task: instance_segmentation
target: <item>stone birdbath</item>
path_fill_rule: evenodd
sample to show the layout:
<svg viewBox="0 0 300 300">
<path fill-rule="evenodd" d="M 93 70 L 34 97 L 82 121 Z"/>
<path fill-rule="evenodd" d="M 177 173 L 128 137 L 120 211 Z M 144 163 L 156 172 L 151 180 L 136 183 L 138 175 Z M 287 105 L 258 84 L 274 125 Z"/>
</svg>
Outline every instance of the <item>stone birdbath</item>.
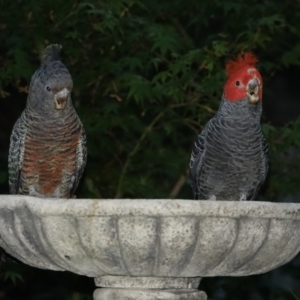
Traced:
<svg viewBox="0 0 300 300">
<path fill-rule="evenodd" d="M 300 205 L 291 203 L 204 201 L 180 200 L 96 200 L 74 199 L 70 200 L 42 199 L 19 195 L 13 196 L 0 195 L 0 245 L 7 252 L 26 264 L 39 268 L 60 271 L 68 271 L 95 278 L 96 286 L 101 287 L 94 292 L 94 300 L 113 300 L 117 299 L 130 300 L 174 300 L 207 299 L 205 292 L 198 290 L 201 278 L 216 276 L 244 276 L 263 273 L 278 267 L 291 260 L 300 251 Z"/>
</svg>

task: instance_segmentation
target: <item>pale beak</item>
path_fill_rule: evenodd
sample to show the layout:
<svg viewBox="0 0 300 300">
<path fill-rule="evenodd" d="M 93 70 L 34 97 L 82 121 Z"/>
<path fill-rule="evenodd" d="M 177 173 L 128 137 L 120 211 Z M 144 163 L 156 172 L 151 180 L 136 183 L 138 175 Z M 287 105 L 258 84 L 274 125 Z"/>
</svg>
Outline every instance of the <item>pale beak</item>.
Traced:
<svg viewBox="0 0 300 300">
<path fill-rule="evenodd" d="M 252 78 L 248 83 L 246 90 L 248 100 L 250 104 L 257 104 L 259 101 L 259 82 L 257 78 Z"/>
<path fill-rule="evenodd" d="M 55 109 L 58 110 L 63 110 L 65 108 L 67 101 L 68 96 L 69 94 L 69 90 L 66 88 L 65 88 L 59 92 L 58 93 L 54 95 L 54 99 Z"/>
</svg>

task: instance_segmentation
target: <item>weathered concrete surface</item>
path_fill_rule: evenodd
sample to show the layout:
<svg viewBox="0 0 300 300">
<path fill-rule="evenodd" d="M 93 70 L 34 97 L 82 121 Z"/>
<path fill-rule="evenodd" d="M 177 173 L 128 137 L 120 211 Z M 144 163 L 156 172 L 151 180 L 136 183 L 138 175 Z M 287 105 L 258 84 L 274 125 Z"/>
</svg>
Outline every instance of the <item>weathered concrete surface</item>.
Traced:
<svg viewBox="0 0 300 300">
<path fill-rule="evenodd" d="M 147 277 L 194 277 L 217 276 L 242 276 L 266 272 L 288 262 L 300 251 L 300 204 L 253 202 L 170 200 L 72 200 L 42 199 L 25 196 L 10 196 L 0 195 L 0 245 L 9 253 L 27 264 L 41 268 L 55 270 L 67 270 L 75 273 L 93 277 L 100 277 L 105 275 Z"/>
<path fill-rule="evenodd" d="M 117 276 L 113 276 L 107 275 L 95 279 L 95 285 L 101 287 L 119 288 L 142 289 L 140 288 L 147 289 L 198 289 L 201 279 L 202 278 L 196 277 L 178 278 L 158 277 L 137 277 Z"/>
<path fill-rule="evenodd" d="M 94 279 L 96 284 L 96 285 L 104 288 L 98 289 L 94 292 L 94 300 L 123 300 L 158 300 L 156 299 L 165 300 L 192 300 L 196 299 L 205 300 L 207 299 L 206 294 L 202 291 L 196 290 L 199 286 L 201 278 L 198 277 L 194 278 L 184 278 L 140 277 L 113 276 L 108 275 Z"/>
<path fill-rule="evenodd" d="M 94 293 L 94 300 L 207 300 L 207 296 L 206 296 L 205 292 L 196 290 L 176 290 L 178 291 L 172 290 L 145 290 L 141 289 L 137 290 L 115 289 L 108 289 L 104 288 L 102 289 L 97 289 Z"/>
</svg>

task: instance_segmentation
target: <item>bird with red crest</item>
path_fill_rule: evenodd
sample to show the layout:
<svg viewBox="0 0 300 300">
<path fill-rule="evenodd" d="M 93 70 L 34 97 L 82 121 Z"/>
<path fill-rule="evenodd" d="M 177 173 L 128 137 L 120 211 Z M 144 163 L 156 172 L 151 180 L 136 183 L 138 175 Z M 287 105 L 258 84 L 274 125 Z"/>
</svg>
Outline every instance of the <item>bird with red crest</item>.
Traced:
<svg viewBox="0 0 300 300">
<path fill-rule="evenodd" d="M 238 56 L 235 61 L 229 61 L 226 65 L 227 80 L 224 87 L 222 99 L 219 109 L 214 117 L 207 123 L 195 142 L 190 159 L 190 176 L 194 199 L 203 200 L 254 200 L 261 186 L 265 180 L 268 170 L 268 146 L 262 133 L 260 121 L 262 112 L 262 90 L 263 84 L 261 75 L 256 67 L 258 60 L 253 53 Z"/>
</svg>

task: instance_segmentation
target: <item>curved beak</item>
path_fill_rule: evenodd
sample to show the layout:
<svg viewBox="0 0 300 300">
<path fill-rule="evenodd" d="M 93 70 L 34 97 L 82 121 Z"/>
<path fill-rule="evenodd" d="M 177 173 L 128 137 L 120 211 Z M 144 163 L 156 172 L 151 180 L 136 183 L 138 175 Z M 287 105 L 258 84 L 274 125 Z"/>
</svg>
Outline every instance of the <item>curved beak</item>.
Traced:
<svg viewBox="0 0 300 300">
<path fill-rule="evenodd" d="M 69 90 L 66 88 L 64 88 L 64 89 L 54 95 L 54 99 L 55 109 L 58 110 L 63 110 L 65 108 L 67 100 L 69 94 Z"/>
<path fill-rule="evenodd" d="M 260 99 L 259 98 L 259 82 L 257 78 L 252 78 L 248 83 L 246 90 L 248 100 L 250 104 L 256 104 L 258 103 Z"/>
</svg>

